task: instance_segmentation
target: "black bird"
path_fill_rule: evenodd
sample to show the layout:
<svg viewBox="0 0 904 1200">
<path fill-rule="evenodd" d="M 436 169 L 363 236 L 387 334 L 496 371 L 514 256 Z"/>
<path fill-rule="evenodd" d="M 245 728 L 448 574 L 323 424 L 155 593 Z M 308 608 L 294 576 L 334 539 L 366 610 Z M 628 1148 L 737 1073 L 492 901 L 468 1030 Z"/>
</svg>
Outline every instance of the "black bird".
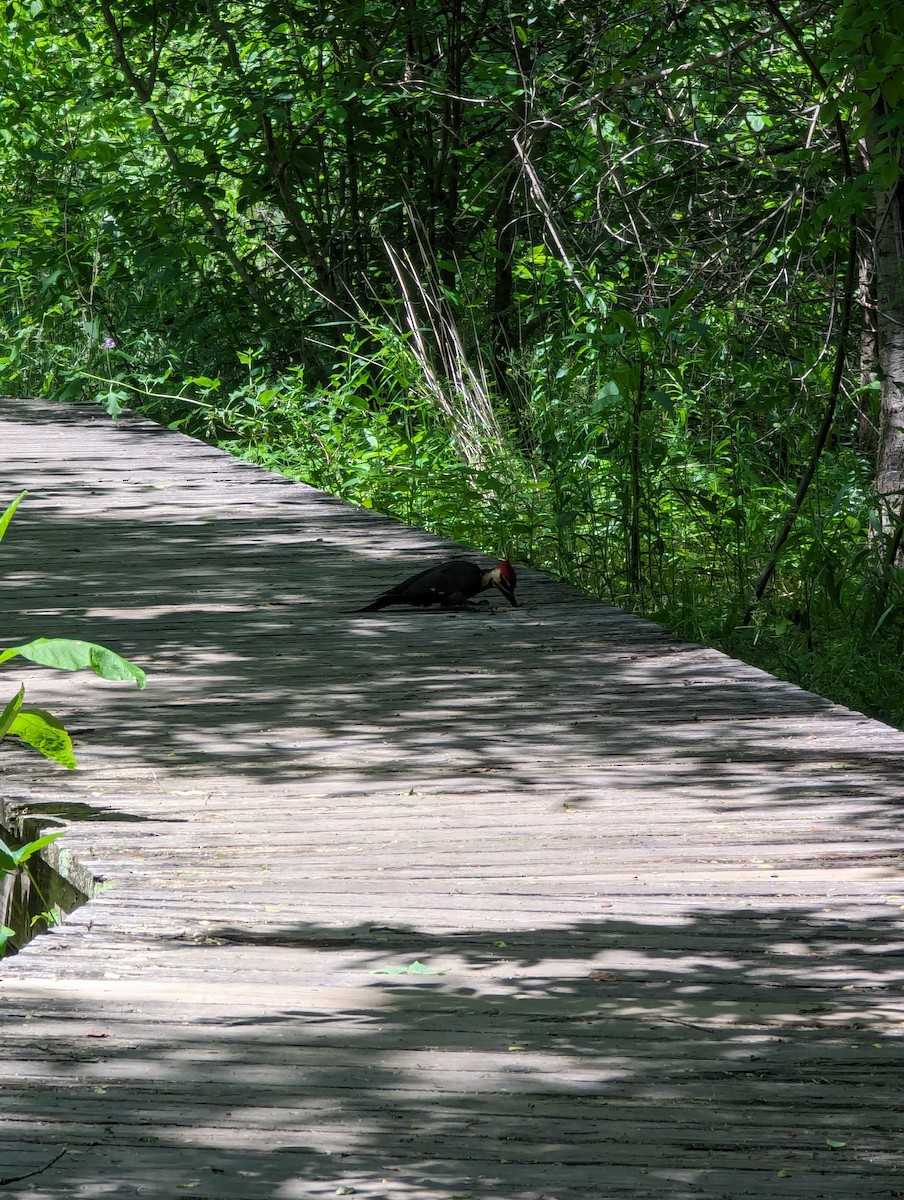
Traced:
<svg viewBox="0 0 904 1200">
<path fill-rule="evenodd" d="M 407 604 L 424 607 L 438 603 L 445 609 L 461 608 L 475 595 L 493 586 L 499 589 L 513 607 L 518 607 L 514 594 L 517 576 L 511 563 L 506 559 L 488 570 L 466 560 L 455 559 L 428 568 L 379 595 L 375 600 L 358 611 L 365 612 L 379 610 L 394 604 Z"/>
</svg>

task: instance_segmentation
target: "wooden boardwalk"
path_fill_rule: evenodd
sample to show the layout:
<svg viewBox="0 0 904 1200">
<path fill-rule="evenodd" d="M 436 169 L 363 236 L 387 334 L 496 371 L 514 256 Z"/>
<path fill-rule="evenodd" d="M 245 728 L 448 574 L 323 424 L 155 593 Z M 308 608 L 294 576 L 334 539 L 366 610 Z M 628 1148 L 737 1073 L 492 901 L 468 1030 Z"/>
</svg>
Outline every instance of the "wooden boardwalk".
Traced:
<svg viewBox="0 0 904 1200">
<path fill-rule="evenodd" d="M 81 771 L 71 775 L 4 743 L 0 750 L 0 790 L 9 823 L 21 809 L 70 822 L 64 851 L 74 877 L 104 881 L 90 903 L 0 968 L 0 1194 L 32 1200 L 121 1197 L 286 1200 L 346 1195 L 373 1200 L 607 1200 L 611 1198 L 887 1198 L 904 1196 L 902 848 L 904 736 L 526 570 L 519 574 L 521 608 L 477 615 L 393 610 L 367 616 L 348 611 L 450 546 L 134 418 L 115 426 L 94 410 L 0 400 L 0 503 L 30 489 L 2 546 L 2 646 L 47 633 L 101 640 L 147 668 L 147 693 L 87 677 L 6 668 L 4 694 L 24 676 L 31 700 L 59 713 L 76 735 Z"/>
</svg>

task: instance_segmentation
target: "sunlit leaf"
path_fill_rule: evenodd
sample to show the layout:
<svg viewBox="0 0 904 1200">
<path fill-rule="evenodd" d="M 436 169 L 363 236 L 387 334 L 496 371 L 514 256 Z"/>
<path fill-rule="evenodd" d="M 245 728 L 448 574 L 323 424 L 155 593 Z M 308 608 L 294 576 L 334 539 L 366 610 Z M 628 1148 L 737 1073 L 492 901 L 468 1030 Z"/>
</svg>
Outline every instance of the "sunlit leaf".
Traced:
<svg viewBox="0 0 904 1200">
<path fill-rule="evenodd" d="M 54 760 L 70 770 L 76 769 L 77 763 L 73 752 L 71 738 L 59 721 L 46 711 L 28 706 L 20 710 L 9 727 L 9 732 L 48 758 Z"/>
<path fill-rule="evenodd" d="M 0 541 L 1 541 L 17 508 L 27 493 L 24 489 L 7 507 L 0 517 Z"/>
<path fill-rule="evenodd" d="M 23 702 L 25 689 L 23 684 L 16 694 L 7 704 L 0 715 L 0 740 L 7 733 L 16 715 L 21 708 Z"/>
<path fill-rule="evenodd" d="M 17 655 L 35 663 L 66 670 L 90 669 L 103 678 L 116 681 L 133 680 L 139 689 L 146 687 L 146 677 L 143 670 L 109 649 L 97 644 L 79 640 L 56 638 L 40 638 L 25 644 L 0 651 L 0 664 Z"/>
</svg>

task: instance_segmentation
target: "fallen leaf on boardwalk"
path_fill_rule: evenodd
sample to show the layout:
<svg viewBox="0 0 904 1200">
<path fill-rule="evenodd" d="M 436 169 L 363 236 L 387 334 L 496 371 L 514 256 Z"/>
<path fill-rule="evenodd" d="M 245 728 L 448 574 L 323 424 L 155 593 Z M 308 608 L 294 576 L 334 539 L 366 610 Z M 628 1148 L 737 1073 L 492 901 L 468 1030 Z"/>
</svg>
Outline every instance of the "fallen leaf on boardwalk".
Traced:
<svg viewBox="0 0 904 1200">
<path fill-rule="evenodd" d="M 826 1145 L 832 1148 L 842 1148 L 847 1145 L 847 1141 L 833 1139 L 831 1138 L 826 1138 Z"/>
<path fill-rule="evenodd" d="M 432 969 L 428 967 L 420 961 L 416 961 L 406 967 L 391 967 L 376 969 L 371 973 L 377 974 L 400 975 L 406 974 L 435 975 L 446 974 L 445 970 Z"/>
<path fill-rule="evenodd" d="M 615 973 L 601 970 L 594 970 L 588 974 L 588 978 L 595 981 L 615 981 L 618 977 Z"/>
</svg>

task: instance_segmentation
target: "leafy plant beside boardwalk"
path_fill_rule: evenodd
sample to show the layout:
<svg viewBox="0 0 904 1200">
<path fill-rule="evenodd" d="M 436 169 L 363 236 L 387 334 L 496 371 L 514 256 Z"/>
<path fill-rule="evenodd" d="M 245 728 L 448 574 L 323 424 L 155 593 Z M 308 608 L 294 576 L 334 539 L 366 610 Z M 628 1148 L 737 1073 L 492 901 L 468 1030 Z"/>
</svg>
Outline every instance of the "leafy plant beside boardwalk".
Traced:
<svg viewBox="0 0 904 1200">
<path fill-rule="evenodd" d="M 140 690 L 147 685 L 144 671 L 114 652 L 100 645 L 76 639 L 58 638 L 38 638 L 22 645 L 0 650 L 0 666 L 17 656 L 38 664 L 71 671 L 86 668 L 109 680 L 133 680 Z M 0 713 L 0 741 L 11 735 L 65 767 L 75 769 L 77 765 L 70 736 L 60 721 L 45 709 L 24 703 L 25 688 L 22 684 Z M 63 830 L 56 830 L 36 838 L 17 848 L 12 847 L 0 838 L 0 878 L 28 868 L 28 862 L 37 853 L 62 835 Z M 18 506 L 27 493 L 23 492 L 7 506 L 0 518 L 0 542 Z M 0 924 L 0 955 L 16 932 L 4 924 Z M 41 915 L 48 924 L 55 919 L 52 913 L 46 912 Z"/>
<path fill-rule="evenodd" d="M 29 860 L 64 834 L 65 830 L 54 830 L 17 848 L 13 848 L 0 838 L 0 885 L 4 876 L 13 875 L 20 871 L 27 871 Z M 16 931 L 5 924 L 0 923 L 0 957 L 2 957 L 11 940 L 16 937 Z M 35 923 L 43 920 L 47 927 L 58 922 L 60 918 L 59 910 L 50 910 L 45 902 L 44 912 L 35 918 Z M 32 886 L 37 886 L 32 876 Z M 0 888 L 0 897 L 4 889 Z"/>
<path fill-rule="evenodd" d="M 567 576 L 587 589 L 857 707 L 904 724 L 904 593 L 901 580 L 904 477 L 904 235 L 901 231 L 904 47 L 899 4 L 862 0 L 617 6 L 422 0 L 400 6 L 375 0 L 162 6 L 139 0 L 82 11 L 60 0 L 12 0 L 1 35 L 5 138 L 0 144 L 0 384 L 6 391 L 98 400 L 114 415 L 126 404 L 272 467 L 404 519 Z"/>
</svg>

